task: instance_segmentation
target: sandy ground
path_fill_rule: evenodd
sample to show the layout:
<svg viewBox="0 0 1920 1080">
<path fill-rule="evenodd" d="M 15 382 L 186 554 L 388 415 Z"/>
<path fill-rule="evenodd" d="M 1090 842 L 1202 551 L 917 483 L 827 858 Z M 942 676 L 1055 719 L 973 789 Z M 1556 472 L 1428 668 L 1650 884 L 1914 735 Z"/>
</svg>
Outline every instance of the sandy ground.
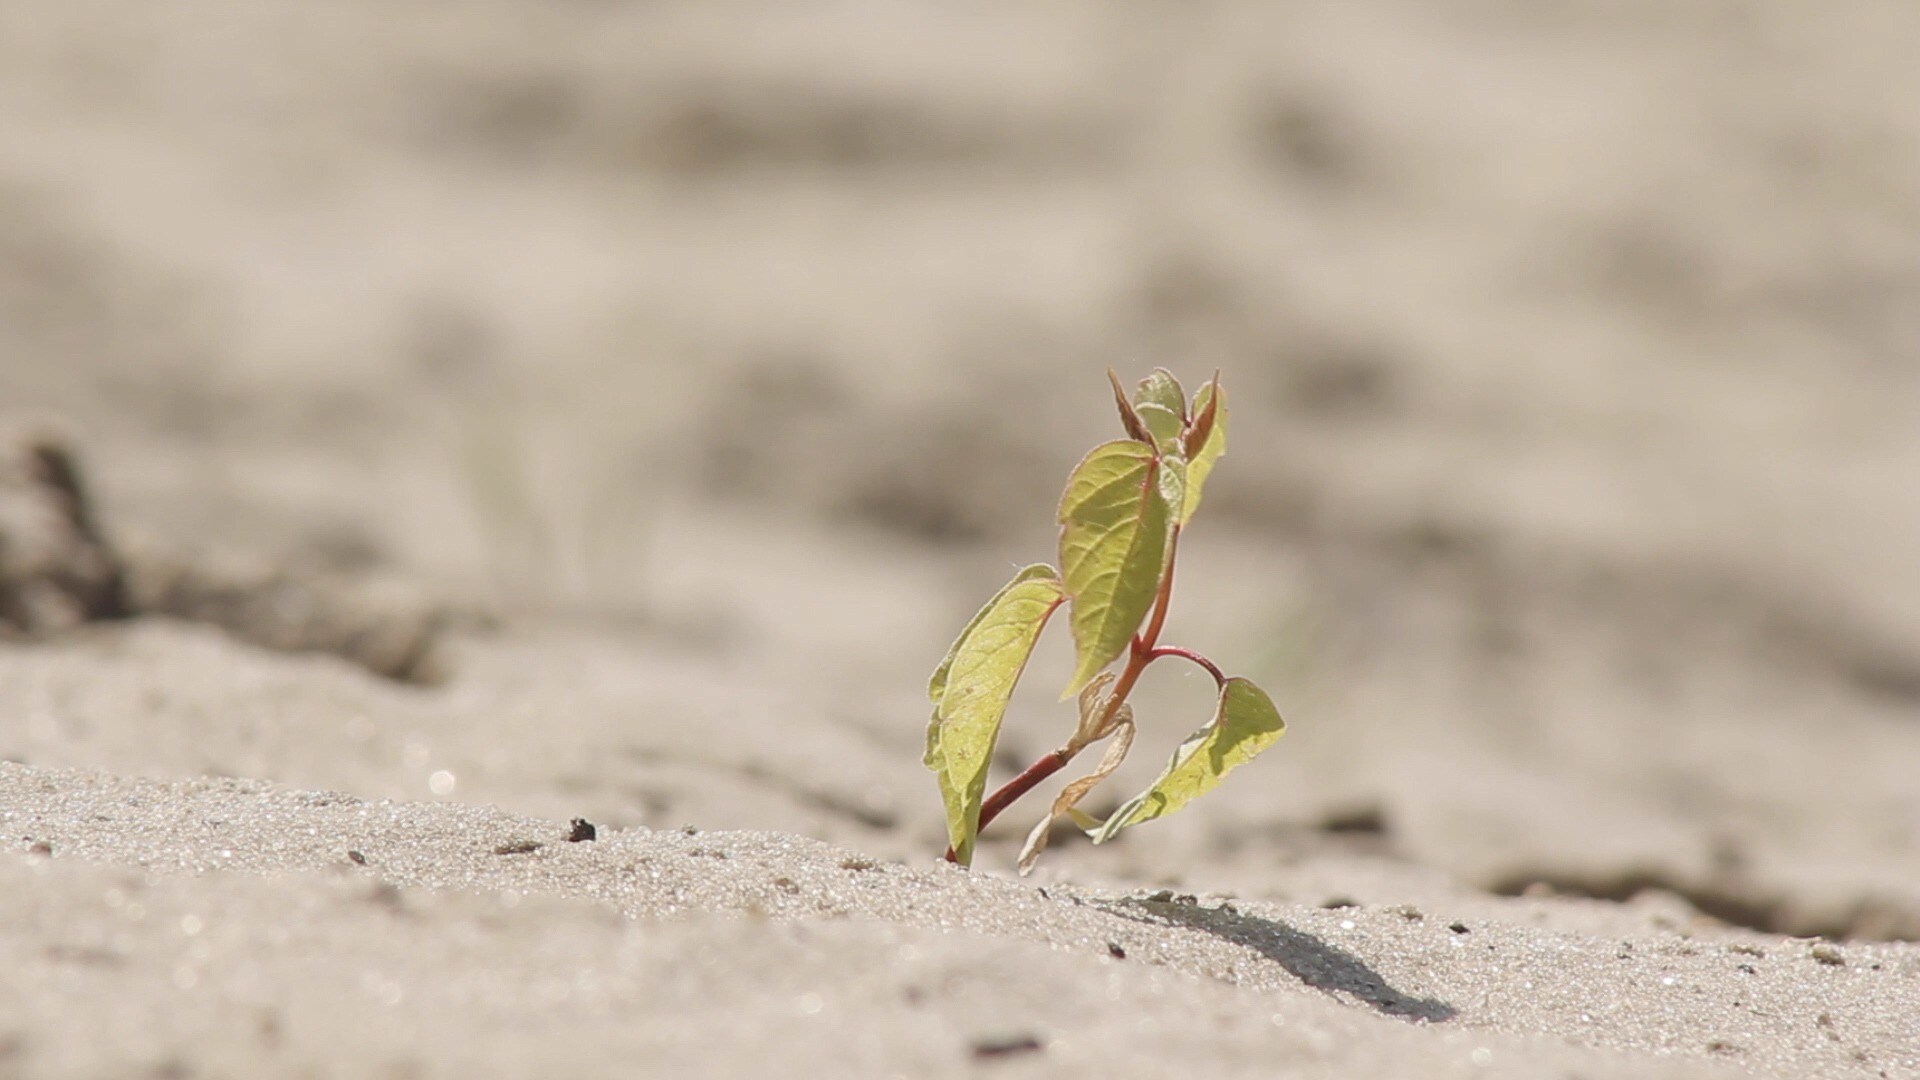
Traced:
<svg viewBox="0 0 1920 1080">
<path fill-rule="evenodd" d="M 1030 1059 L 1007 1071 L 1091 1075 L 1150 1071 L 1155 1061 L 1209 1075 L 1742 1075 L 1712 1058 L 1782 1075 L 1865 1075 L 1911 1069 L 1920 959 L 1909 946 L 1812 945 L 1726 931 L 1672 934 L 1654 911 L 1430 893 L 1427 903 L 1332 910 L 1031 887 L 947 867 L 903 867 L 786 833 L 625 830 L 569 842 L 569 825 L 465 805 L 367 802 L 336 792 L 291 792 L 253 781 L 154 782 L 9 765 L 0 777 L 11 828 L 52 855 L 7 858 L 10 1054 L 56 1071 L 96 1072 L 137 1061 L 240 1072 L 263 1059 L 322 1074 L 469 1075 L 493 1070 L 577 1074 L 826 1068 L 873 1074 L 952 1075 L 999 1056 Z"/>
<path fill-rule="evenodd" d="M 1017 1075 L 1920 1077 L 1920 109 L 1920 14 L 1909 4 L 1358 2 L 973 8 L 662 4 L 183 3 L 20 2 L 0 10 L 0 1076 Z M 1234 397 L 1232 444 L 1184 550 L 1170 636 L 1267 685 L 1291 723 L 1276 749 L 1191 810 L 1097 849 L 1064 837 L 1026 880 L 1010 870 L 1033 808 L 988 831 L 974 874 L 941 865 L 939 797 L 921 765 L 925 676 L 965 617 L 1019 564 L 1052 555 L 1052 499 L 1078 453 L 1114 432 L 1102 372 L 1163 363 L 1195 379 L 1220 366 Z M 1132 791 L 1208 707 L 1204 677 L 1154 670 L 1138 694 L 1143 742 L 1112 790 Z M 1049 638 L 1011 712 L 1000 764 L 1010 772 L 1064 737 L 1065 642 Z"/>
</svg>

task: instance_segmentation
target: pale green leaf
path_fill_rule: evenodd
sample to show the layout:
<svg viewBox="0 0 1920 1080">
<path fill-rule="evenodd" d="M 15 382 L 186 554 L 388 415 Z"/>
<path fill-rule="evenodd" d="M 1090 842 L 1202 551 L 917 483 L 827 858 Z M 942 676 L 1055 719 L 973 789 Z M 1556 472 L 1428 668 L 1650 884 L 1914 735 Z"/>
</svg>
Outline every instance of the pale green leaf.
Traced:
<svg viewBox="0 0 1920 1080">
<path fill-rule="evenodd" d="M 1012 580 L 997 593 L 974 615 L 955 640 L 946 655 L 929 680 L 928 696 L 936 706 L 940 703 L 955 656 L 980 623 L 1011 590 L 1027 581 L 1039 579 L 1059 580 L 1059 574 L 1053 567 L 1046 564 L 1031 564 L 1020 569 Z"/>
<path fill-rule="evenodd" d="M 1163 453 L 1181 453 L 1180 440 L 1184 426 L 1182 419 L 1172 410 L 1154 403 L 1144 403 L 1136 406 L 1136 414 L 1150 435 L 1155 446 Z"/>
<path fill-rule="evenodd" d="M 925 764 L 936 774 L 945 804 L 949 836 L 959 863 L 970 864 L 993 749 L 1005 709 L 1045 622 L 1064 599 L 1060 581 L 1052 567 L 1038 565 L 1025 568 L 974 617 L 930 680 L 929 692 L 934 706 L 928 732 Z"/>
<path fill-rule="evenodd" d="M 1163 570 L 1172 517 L 1169 490 L 1180 491 L 1178 477 L 1168 478 L 1152 447 L 1133 440 L 1119 440 L 1098 446 L 1074 469 L 1059 507 L 1061 574 L 1072 608 L 1071 619 L 1078 667 L 1062 698 L 1076 694 L 1120 655 L 1154 603 Z"/>
<path fill-rule="evenodd" d="M 1094 843 L 1103 843 L 1127 827 L 1170 814 L 1216 786 L 1228 772 L 1254 757 L 1284 733 L 1285 724 L 1267 694 L 1245 678 L 1230 678 L 1221 689 L 1214 718 L 1180 745 L 1163 774 L 1145 791 L 1119 808 L 1093 834 Z"/>
<path fill-rule="evenodd" d="M 1155 368 L 1153 372 L 1139 382 L 1134 398 L 1135 406 L 1152 404 L 1171 412 L 1184 426 L 1186 418 L 1186 397 L 1178 380 L 1166 368 Z"/>
<path fill-rule="evenodd" d="M 1197 430 L 1211 407 L 1212 417 L 1200 445 L 1187 447 L 1188 464 L 1185 477 L 1185 495 L 1178 518 L 1178 524 L 1183 525 L 1191 519 L 1200 502 L 1202 487 L 1217 461 L 1225 453 L 1228 413 L 1226 397 L 1216 378 L 1201 388 L 1194 396 L 1192 412 Z M 1217 403 L 1212 402 L 1217 394 Z"/>
<path fill-rule="evenodd" d="M 1181 507 L 1184 503 L 1186 493 L 1187 479 L 1190 468 L 1189 463 L 1175 453 L 1161 457 L 1159 473 L 1156 479 L 1162 498 L 1170 509 Z"/>
</svg>

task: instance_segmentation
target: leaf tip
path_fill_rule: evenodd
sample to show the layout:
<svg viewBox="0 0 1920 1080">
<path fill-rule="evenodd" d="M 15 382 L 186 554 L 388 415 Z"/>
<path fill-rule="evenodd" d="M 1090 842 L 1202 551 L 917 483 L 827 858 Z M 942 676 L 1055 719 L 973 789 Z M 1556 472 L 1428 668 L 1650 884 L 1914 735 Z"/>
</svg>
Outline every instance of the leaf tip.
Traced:
<svg viewBox="0 0 1920 1080">
<path fill-rule="evenodd" d="M 1123 426 L 1130 438 L 1152 445 L 1153 441 L 1152 436 L 1130 400 L 1117 373 L 1110 366 L 1107 371 Z"/>
</svg>

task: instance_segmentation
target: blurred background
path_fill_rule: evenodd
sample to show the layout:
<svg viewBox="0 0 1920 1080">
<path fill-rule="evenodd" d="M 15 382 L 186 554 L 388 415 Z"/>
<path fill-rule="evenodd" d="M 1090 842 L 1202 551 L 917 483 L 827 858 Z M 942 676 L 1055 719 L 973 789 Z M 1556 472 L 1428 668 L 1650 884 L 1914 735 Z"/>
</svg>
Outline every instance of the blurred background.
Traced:
<svg viewBox="0 0 1920 1080">
<path fill-rule="evenodd" d="M 328 706 L 233 705 L 206 645 L 139 644 L 202 726 L 311 715 L 279 757 L 256 737 L 129 735 L 117 747 L 17 734 L 19 753 L 146 772 L 215 770 L 413 797 L 456 795 L 634 824 L 773 827 L 916 856 L 939 837 L 938 797 L 918 764 L 926 676 L 954 631 L 1016 564 L 1053 557 L 1053 499 L 1080 452 L 1117 432 L 1103 374 L 1169 366 L 1193 387 L 1220 368 L 1234 412 L 1229 448 L 1184 554 L 1170 635 L 1269 685 L 1294 727 L 1270 758 L 1197 810 L 1096 853 L 1065 843 L 1051 871 L 1300 892 L 1286 867 L 1329 845 L 1507 891 L 1544 887 L 1617 899 L 1658 887 L 1722 917 L 1792 932 L 1920 936 L 1920 75 L 1920 10 L 1908 3 L 1254 2 L 1042 5 L 264 2 L 61 0 L 0 6 L 0 414 L 59 420 L 83 455 L 108 529 L 202 559 L 219 549 L 317 574 L 401 579 L 474 629 L 443 687 L 399 706 L 413 728 L 347 727 L 365 760 L 327 773 Z M 1147 777 L 1208 706 L 1191 676 L 1156 672 L 1142 689 L 1143 739 L 1115 797 Z M 1071 721 L 1050 704 L 1067 652 L 1053 641 L 1008 723 L 1008 765 L 1052 747 Z M 984 860 L 1007 863 L 1032 813 L 1015 812 Z"/>
</svg>

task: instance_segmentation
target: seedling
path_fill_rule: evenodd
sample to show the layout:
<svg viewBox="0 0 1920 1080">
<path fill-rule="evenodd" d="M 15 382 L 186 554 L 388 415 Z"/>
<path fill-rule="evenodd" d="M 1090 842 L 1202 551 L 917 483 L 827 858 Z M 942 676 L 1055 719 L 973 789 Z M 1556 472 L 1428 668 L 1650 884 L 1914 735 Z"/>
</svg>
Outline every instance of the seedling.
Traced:
<svg viewBox="0 0 1920 1080">
<path fill-rule="evenodd" d="M 1172 373 L 1156 368 L 1129 398 L 1117 376 L 1108 371 L 1126 437 L 1095 447 L 1072 472 L 1058 509 L 1060 569 L 1040 563 L 1023 569 L 972 618 L 931 678 L 928 691 L 933 705 L 924 764 L 937 775 L 946 810 L 950 861 L 970 865 L 978 832 L 1017 800 L 1095 743 L 1109 742 L 1096 769 L 1064 787 L 1025 842 L 1018 864 L 1025 874 L 1046 845 L 1055 819 L 1066 816 L 1101 844 L 1132 826 L 1172 813 L 1217 785 L 1228 772 L 1257 755 L 1283 733 L 1285 724 L 1267 694 L 1247 679 L 1227 676 L 1212 661 L 1192 650 L 1158 643 L 1170 602 L 1178 540 L 1199 505 L 1204 482 L 1224 451 L 1228 412 L 1217 374 L 1189 400 Z M 1133 745 L 1137 725 L 1127 699 L 1147 666 L 1166 657 L 1178 657 L 1204 668 L 1219 688 L 1213 718 L 1181 743 L 1160 778 L 1101 822 L 1076 807 L 1119 766 Z M 1047 621 L 1063 604 L 1068 606 L 1077 664 L 1061 700 L 1078 697 L 1078 721 L 1071 737 L 986 798 L 987 771 L 1007 704 Z"/>
</svg>

